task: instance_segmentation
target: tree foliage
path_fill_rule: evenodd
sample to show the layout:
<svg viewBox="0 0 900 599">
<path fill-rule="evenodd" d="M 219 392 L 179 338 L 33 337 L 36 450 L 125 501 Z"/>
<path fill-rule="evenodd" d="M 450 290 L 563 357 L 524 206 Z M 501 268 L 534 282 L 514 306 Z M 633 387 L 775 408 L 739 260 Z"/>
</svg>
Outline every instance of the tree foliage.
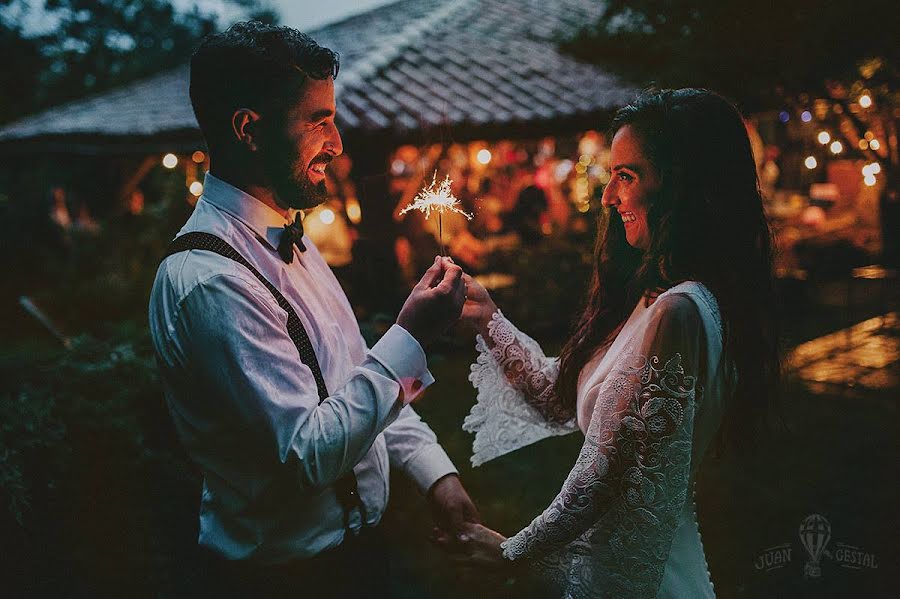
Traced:
<svg viewBox="0 0 900 599">
<path fill-rule="evenodd" d="M 5 68 L 0 75 L 0 96 L 11 109 L 0 115 L 0 122 L 9 121 L 42 108 L 104 90 L 184 63 L 202 37 L 219 29 L 220 25 L 217 15 L 201 11 L 197 6 L 183 11 L 176 8 L 170 0 L 45 0 L 43 8 L 47 22 L 52 24 L 48 31 L 35 33 L 25 31 L 19 17 L 27 10 L 22 0 L 0 0 L 0 48 L 6 56 L 13 56 L 12 68 Z M 260 9 L 257 0 L 227 0 L 226 4 L 254 18 L 275 22 L 277 16 L 270 10 Z"/>
<path fill-rule="evenodd" d="M 875 84 L 897 82 L 898 52 L 895 35 L 900 28 L 900 13 L 892 0 L 873 0 L 863 3 L 840 0 L 829 2 L 810 0 L 783 0 L 777 3 L 747 3 L 732 0 L 608 0 L 608 8 L 601 20 L 584 30 L 565 45 L 568 50 L 586 61 L 602 64 L 641 84 L 653 82 L 663 86 L 707 86 L 734 97 L 754 109 L 779 106 L 784 95 L 815 94 L 829 80 L 851 81 L 860 78 L 859 66 L 879 58 L 878 68 L 868 74 Z"/>
</svg>

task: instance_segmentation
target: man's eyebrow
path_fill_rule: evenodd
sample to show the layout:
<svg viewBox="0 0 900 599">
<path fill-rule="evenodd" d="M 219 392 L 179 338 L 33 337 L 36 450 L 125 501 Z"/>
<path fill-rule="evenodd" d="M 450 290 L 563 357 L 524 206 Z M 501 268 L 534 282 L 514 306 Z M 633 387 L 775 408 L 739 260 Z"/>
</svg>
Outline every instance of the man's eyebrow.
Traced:
<svg viewBox="0 0 900 599">
<path fill-rule="evenodd" d="M 331 109 L 321 109 L 312 113 L 309 118 L 309 122 L 315 122 L 332 116 L 336 113 Z"/>
</svg>

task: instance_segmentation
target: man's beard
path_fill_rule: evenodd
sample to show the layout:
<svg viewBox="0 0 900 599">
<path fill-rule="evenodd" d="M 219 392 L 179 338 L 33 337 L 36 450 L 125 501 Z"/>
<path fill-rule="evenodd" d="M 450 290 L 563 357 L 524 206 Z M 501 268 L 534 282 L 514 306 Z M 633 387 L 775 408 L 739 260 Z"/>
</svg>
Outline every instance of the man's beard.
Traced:
<svg viewBox="0 0 900 599">
<path fill-rule="evenodd" d="M 328 196 L 325 180 L 315 184 L 308 178 L 308 165 L 298 165 L 295 160 L 286 160 L 282 157 L 273 159 L 263 159 L 264 166 L 271 184 L 277 196 L 277 202 L 286 208 L 304 210 L 312 208 L 326 201 Z M 332 156 L 316 157 L 312 162 L 330 162 Z"/>
</svg>

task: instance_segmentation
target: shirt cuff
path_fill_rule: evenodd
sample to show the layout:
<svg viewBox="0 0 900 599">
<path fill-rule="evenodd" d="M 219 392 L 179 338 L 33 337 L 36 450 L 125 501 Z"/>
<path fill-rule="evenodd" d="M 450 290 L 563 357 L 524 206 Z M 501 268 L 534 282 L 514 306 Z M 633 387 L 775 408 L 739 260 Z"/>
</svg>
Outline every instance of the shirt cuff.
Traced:
<svg viewBox="0 0 900 599">
<path fill-rule="evenodd" d="M 411 402 L 427 387 L 436 381 L 428 369 L 425 353 L 416 339 L 399 325 L 394 324 L 370 350 L 370 355 L 378 361 L 401 386 L 403 393 L 403 401 L 406 405 Z"/>
<path fill-rule="evenodd" d="M 426 445 L 404 464 L 403 468 L 407 475 L 416 483 L 423 495 L 441 478 L 449 474 L 459 474 L 457 470 L 444 450 L 438 443 Z"/>
</svg>

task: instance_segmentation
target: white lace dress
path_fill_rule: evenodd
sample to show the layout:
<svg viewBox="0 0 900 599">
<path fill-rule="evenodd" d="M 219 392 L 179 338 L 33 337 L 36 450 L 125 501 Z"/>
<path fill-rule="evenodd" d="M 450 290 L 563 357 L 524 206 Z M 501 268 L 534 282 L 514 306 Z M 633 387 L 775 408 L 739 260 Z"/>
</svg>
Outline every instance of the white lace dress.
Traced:
<svg viewBox="0 0 900 599">
<path fill-rule="evenodd" d="M 665 291 L 649 306 L 641 299 L 611 345 L 595 354 L 579 375 L 575 413 L 560 411 L 553 397 L 559 361 L 545 356 L 537 343 L 496 312 L 488 328 L 494 347 L 490 350 L 481 335 L 477 339 L 478 357 L 469 377 L 477 391 L 477 402 L 463 424 L 465 430 L 476 433 L 471 463 L 479 464 L 549 436 L 581 430 L 586 438 L 579 456 L 557 497 L 530 525 L 503 543 L 504 557 L 514 560 L 526 559 L 566 597 L 714 597 L 697 523 L 693 496 L 694 474 L 720 423 L 731 370 L 722 357 L 722 327 L 716 300 L 704 285 L 689 280 Z"/>
</svg>

